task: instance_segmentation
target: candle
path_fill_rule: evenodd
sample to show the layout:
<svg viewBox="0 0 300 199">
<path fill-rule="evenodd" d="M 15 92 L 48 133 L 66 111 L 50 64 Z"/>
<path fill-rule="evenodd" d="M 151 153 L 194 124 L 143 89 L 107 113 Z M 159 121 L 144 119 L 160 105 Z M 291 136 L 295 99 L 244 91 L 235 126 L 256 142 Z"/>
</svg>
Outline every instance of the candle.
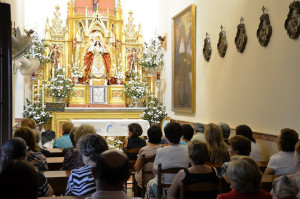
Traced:
<svg viewBox="0 0 300 199">
<path fill-rule="evenodd" d="M 37 81 L 37 97 L 39 97 L 39 78 Z"/>
<path fill-rule="evenodd" d="M 32 94 L 31 92 L 32 96 L 32 100 L 31 100 L 33 104 L 34 100 L 34 81 L 32 79 Z"/>
<path fill-rule="evenodd" d="M 52 79 L 54 79 L 54 65 L 52 68 Z"/>
<path fill-rule="evenodd" d="M 44 81 L 42 84 L 42 109 L 44 112 Z"/>
</svg>

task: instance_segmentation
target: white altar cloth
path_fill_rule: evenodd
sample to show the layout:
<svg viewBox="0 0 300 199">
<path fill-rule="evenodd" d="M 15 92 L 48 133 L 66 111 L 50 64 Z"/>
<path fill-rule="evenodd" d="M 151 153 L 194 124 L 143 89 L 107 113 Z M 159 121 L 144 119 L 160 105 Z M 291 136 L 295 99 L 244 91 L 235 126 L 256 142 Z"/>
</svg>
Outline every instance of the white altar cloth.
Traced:
<svg viewBox="0 0 300 199">
<path fill-rule="evenodd" d="M 74 119 L 76 120 L 71 120 L 71 124 L 72 122 L 76 128 L 82 124 L 88 124 L 94 126 L 96 133 L 102 136 L 128 136 L 128 125 L 131 123 L 139 123 L 141 126 L 143 130 L 142 136 L 147 136 L 147 131 L 150 126 L 148 121 L 147 120 L 139 119 Z"/>
</svg>

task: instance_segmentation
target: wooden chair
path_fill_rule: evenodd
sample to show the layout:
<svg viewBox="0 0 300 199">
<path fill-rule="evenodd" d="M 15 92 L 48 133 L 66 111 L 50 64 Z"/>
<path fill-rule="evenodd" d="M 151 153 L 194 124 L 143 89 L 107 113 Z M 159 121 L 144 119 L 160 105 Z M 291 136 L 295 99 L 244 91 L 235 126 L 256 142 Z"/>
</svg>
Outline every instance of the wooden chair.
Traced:
<svg viewBox="0 0 300 199">
<path fill-rule="evenodd" d="M 134 164 L 136 163 L 136 159 L 134 160 L 129 160 L 130 167 L 131 169 L 131 173 L 132 183 L 129 183 L 133 185 L 133 189 L 131 190 L 135 190 L 136 183 L 135 179 L 135 175 Z M 136 148 L 128 149 L 126 147 L 124 153 L 129 157 L 128 155 L 133 154 L 136 156 L 137 156 L 141 148 Z M 125 186 L 127 192 L 127 184 L 128 184 L 126 181 Z"/>
<path fill-rule="evenodd" d="M 164 169 L 161 168 L 161 164 L 158 164 L 157 178 L 158 182 L 157 186 L 158 188 L 157 187 L 158 194 L 158 198 L 161 198 L 162 194 L 163 188 L 170 188 L 171 184 L 168 184 L 162 183 L 162 178 L 161 180 L 162 174 L 177 174 L 181 169 L 185 169 L 180 167 L 179 167 Z"/>
<path fill-rule="evenodd" d="M 47 179 L 49 184 L 50 184 L 53 189 L 54 195 L 58 195 L 57 196 L 64 194 L 67 186 L 67 184 L 69 177 L 71 171 L 69 170 L 63 170 L 59 171 L 44 171 L 43 173 Z"/>
<path fill-rule="evenodd" d="M 147 184 L 147 182 L 145 180 L 146 175 L 153 175 L 153 179 L 154 178 L 154 174 L 153 173 L 151 169 L 151 171 L 147 171 L 145 170 L 145 166 L 147 163 L 151 163 L 151 162 L 153 163 L 155 159 L 155 155 L 151 157 L 147 158 L 145 158 L 145 154 L 143 154 L 141 158 L 142 166 L 142 187 L 141 196 L 144 197 L 145 192 Z M 135 192 L 137 192 L 137 190 L 136 188 Z M 137 185 L 136 187 L 137 189 Z"/>
<path fill-rule="evenodd" d="M 186 192 L 198 192 L 212 191 L 216 191 L 217 194 L 219 191 L 219 183 L 218 185 L 207 182 L 202 182 L 186 185 L 183 184 L 184 179 L 181 180 L 180 189 L 180 199 L 184 199 L 186 198 L 185 195 Z M 201 197 L 200 192 L 199 194 L 199 198 Z"/>
</svg>

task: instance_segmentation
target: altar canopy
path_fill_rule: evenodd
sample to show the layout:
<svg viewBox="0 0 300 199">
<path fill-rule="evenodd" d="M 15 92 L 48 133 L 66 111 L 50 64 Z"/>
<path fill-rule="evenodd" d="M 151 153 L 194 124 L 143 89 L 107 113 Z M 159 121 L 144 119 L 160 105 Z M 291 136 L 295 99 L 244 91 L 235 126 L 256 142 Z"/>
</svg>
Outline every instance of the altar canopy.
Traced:
<svg viewBox="0 0 300 199">
<path fill-rule="evenodd" d="M 71 120 L 75 127 L 81 126 L 79 125 L 84 124 L 93 125 L 97 133 L 98 134 L 102 136 L 128 136 L 128 125 L 132 123 L 139 123 L 141 126 L 143 130 L 142 136 L 147 136 L 147 131 L 150 126 L 148 122 L 148 121 L 140 119 L 100 119 L 102 120 L 96 119 L 83 119 L 79 120 Z"/>
</svg>

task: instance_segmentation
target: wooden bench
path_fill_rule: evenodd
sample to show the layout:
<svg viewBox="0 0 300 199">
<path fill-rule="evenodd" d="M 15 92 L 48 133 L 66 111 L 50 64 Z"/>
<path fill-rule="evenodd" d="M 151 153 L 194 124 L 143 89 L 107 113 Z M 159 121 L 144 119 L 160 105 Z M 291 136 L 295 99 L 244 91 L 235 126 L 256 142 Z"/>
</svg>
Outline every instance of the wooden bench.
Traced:
<svg viewBox="0 0 300 199">
<path fill-rule="evenodd" d="M 58 171 L 44 171 L 43 173 L 47 179 L 49 184 L 50 184 L 53 189 L 54 195 L 60 195 L 64 194 L 66 189 L 69 176 L 71 171 L 69 170 L 62 170 Z"/>
<path fill-rule="evenodd" d="M 52 158 L 53 157 L 64 157 L 63 152 L 63 148 L 52 148 L 50 149 L 45 149 L 48 150 L 50 153 Z"/>
<path fill-rule="evenodd" d="M 264 189 L 266 192 L 270 192 L 272 188 L 272 184 L 274 180 L 278 177 L 280 176 L 276 175 L 263 175 L 261 181 L 263 191 Z M 223 176 L 223 177 L 225 181 L 228 185 L 230 188 L 230 181 L 227 176 Z"/>
<path fill-rule="evenodd" d="M 262 172 L 264 172 L 268 164 L 268 161 L 257 161 L 257 163 Z M 214 167 L 219 171 L 222 165 L 223 164 L 217 163 L 206 162 L 206 164 L 212 167 Z"/>
<path fill-rule="evenodd" d="M 63 166 L 64 157 L 48 157 L 47 160 L 49 171 L 53 171 L 60 170 Z"/>
</svg>

